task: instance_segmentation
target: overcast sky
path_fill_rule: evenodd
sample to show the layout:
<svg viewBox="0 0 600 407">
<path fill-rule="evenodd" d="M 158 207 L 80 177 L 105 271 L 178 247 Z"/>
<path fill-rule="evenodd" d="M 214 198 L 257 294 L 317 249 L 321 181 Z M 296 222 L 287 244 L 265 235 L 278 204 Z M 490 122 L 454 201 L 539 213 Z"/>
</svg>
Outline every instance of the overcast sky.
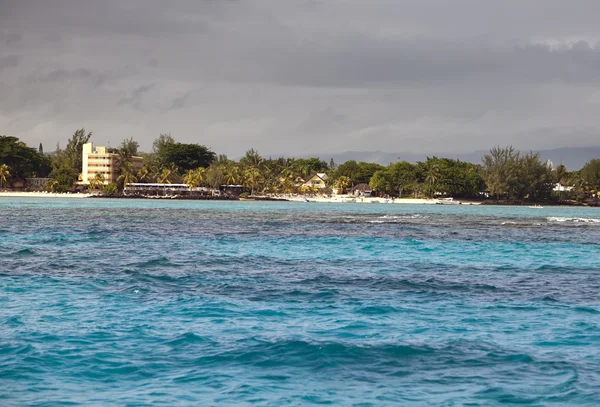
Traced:
<svg viewBox="0 0 600 407">
<path fill-rule="evenodd" d="M 78 126 L 93 131 L 95 143 L 116 146 L 123 138 L 133 136 L 146 151 L 159 133 L 170 132 L 178 141 L 204 143 L 217 152 L 237 157 L 252 146 L 265 155 L 343 152 L 347 150 L 401 152 L 463 152 L 510 144 L 521 149 L 600 145 L 600 0 L 196 0 L 180 1 L 144 0 L 0 0 L 0 134 L 14 135 L 34 146 L 42 141 L 48 151 L 59 141 L 63 144 Z"/>
</svg>

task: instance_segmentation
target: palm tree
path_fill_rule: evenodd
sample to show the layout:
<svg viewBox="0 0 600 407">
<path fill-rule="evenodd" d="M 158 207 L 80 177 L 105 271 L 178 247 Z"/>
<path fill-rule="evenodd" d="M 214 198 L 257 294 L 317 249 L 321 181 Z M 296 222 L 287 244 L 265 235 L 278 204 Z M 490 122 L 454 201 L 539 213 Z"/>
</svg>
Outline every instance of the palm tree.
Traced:
<svg viewBox="0 0 600 407">
<path fill-rule="evenodd" d="M 105 178 L 103 174 L 97 171 L 94 178 L 90 180 L 90 188 L 93 189 L 100 189 L 104 186 Z"/>
<path fill-rule="evenodd" d="M 52 192 L 56 192 L 58 185 L 59 187 L 59 182 L 55 179 L 53 179 L 47 182 L 46 188 L 50 190 Z"/>
<path fill-rule="evenodd" d="M 246 152 L 246 153 L 244 157 L 240 160 L 245 165 L 251 168 L 258 168 L 262 166 L 264 160 L 262 156 L 261 157 L 257 150 L 251 149 Z"/>
<path fill-rule="evenodd" d="M 234 165 L 228 165 L 226 168 L 225 173 L 225 177 L 227 184 L 232 185 L 234 185 L 240 182 L 240 177 L 241 179 L 239 167 L 237 165 L 233 164 Z"/>
<path fill-rule="evenodd" d="M 171 184 L 170 177 L 172 172 L 170 168 L 164 168 L 158 177 L 158 182 L 161 183 L 166 183 Z"/>
<path fill-rule="evenodd" d="M 148 178 L 149 174 L 149 171 L 147 167 L 145 166 L 143 166 L 138 173 L 138 180 L 140 181 L 144 181 Z"/>
<path fill-rule="evenodd" d="M 258 168 L 252 167 L 247 169 L 244 173 L 245 178 L 248 184 L 250 185 L 251 189 L 251 194 L 254 195 L 254 191 L 259 180 L 261 174 Z"/>
<path fill-rule="evenodd" d="M 3 187 L 3 184 L 7 182 L 8 177 L 10 177 L 10 173 L 9 168 L 7 164 L 1 164 L 0 167 L 0 191 Z"/>
<path fill-rule="evenodd" d="M 128 184 L 137 182 L 137 178 L 135 175 L 135 171 L 132 164 L 128 161 L 123 161 L 119 170 L 120 174 L 117 180 L 122 187 L 124 187 Z"/>
<path fill-rule="evenodd" d="M 349 186 L 351 181 L 349 177 L 345 176 L 342 176 L 338 177 L 334 184 L 335 186 L 338 190 L 341 189 L 343 194 L 343 191 Z"/>
<path fill-rule="evenodd" d="M 440 170 L 439 165 L 430 160 L 426 163 L 426 179 L 425 179 L 429 184 L 429 189 L 432 197 L 434 192 L 433 188 L 440 176 Z"/>
<path fill-rule="evenodd" d="M 184 181 L 188 186 L 190 188 L 194 188 L 200 186 L 204 182 L 206 173 L 206 168 L 200 167 L 193 170 L 188 170 L 184 175 Z"/>
</svg>

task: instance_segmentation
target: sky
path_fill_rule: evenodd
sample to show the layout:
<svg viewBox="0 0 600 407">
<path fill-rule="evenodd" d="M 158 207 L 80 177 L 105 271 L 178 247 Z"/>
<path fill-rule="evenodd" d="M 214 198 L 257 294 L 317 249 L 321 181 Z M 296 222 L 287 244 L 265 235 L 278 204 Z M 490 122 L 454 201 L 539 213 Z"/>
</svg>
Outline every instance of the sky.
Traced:
<svg viewBox="0 0 600 407">
<path fill-rule="evenodd" d="M 177 141 L 208 145 L 213 151 L 238 157 L 251 147 L 266 155 L 300 155 L 355 151 L 450 153 L 484 150 L 495 145 L 514 145 L 518 150 L 600 145 L 600 2 L 596 0 L 227 0 L 0 0 L 0 134 L 16 136 L 34 147 L 42 141 L 47 151 L 67 139 L 80 126 L 91 131 L 96 144 L 116 146 L 125 138 L 134 137 L 147 152 L 159 133 L 170 133 Z"/>
</svg>

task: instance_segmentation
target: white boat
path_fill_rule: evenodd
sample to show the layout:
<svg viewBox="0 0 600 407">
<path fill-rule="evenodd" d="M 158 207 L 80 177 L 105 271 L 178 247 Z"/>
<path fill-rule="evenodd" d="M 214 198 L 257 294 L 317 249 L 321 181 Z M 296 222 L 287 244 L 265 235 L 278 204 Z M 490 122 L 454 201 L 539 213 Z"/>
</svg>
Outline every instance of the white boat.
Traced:
<svg viewBox="0 0 600 407">
<path fill-rule="evenodd" d="M 453 201 L 455 200 L 451 197 L 447 197 L 449 198 L 438 199 L 436 203 L 436 204 L 445 205 L 459 205 L 462 203 L 458 201 Z"/>
<path fill-rule="evenodd" d="M 529 208 L 536 209 L 541 209 L 544 207 L 539 205 L 535 204 L 537 205 L 529 206 Z"/>
</svg>

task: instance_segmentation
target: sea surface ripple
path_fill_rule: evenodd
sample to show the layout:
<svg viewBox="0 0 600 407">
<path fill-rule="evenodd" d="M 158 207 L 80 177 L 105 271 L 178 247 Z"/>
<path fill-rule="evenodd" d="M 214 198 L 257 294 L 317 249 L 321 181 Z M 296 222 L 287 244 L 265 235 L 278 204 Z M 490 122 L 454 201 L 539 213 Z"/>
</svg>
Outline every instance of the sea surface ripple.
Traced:
<svg viewBox="0 0 600 407">
<path fill-rule="evenodd" d="M 511 207 L 341 204 L 0 198 L 0 406 L 111 405 L 222 405 L 293 406 L 297 405 L 378 406 L 600 405 L 600 209 L 556 208 L 535 209 Z"/>
</svg>

